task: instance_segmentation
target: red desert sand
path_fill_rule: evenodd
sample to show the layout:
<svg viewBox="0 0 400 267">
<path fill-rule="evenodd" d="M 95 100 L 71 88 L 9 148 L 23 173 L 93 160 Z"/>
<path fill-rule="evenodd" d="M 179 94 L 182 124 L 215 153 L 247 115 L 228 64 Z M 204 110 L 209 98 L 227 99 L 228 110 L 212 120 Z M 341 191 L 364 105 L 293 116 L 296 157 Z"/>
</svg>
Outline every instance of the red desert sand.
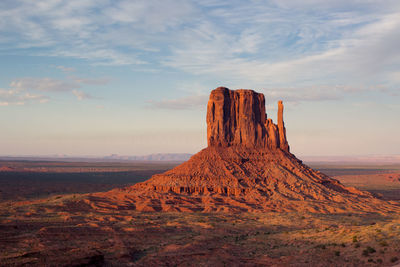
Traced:
<svg viewBox="0 0 400 267">
<path fill-rule="evenodd" d="M 304 211 L 320 213 L 341 213 L 354 212 L 358 213 L 399 211 L 399 207 L 392 202 L 383 201 L 366 192 L 342 185 L 339 181 L 312 169 L 304 164 L 291 153 L 286 136 L 286 131 L 283 119 L 283 101 L 278 102 L 277 125 L 266 115 L 264 95 L 250 90 L 231 90 L 222 86 L 211 92 L 207 109 L 207 131 L 208 147 L 195 154 L 186 162 L 164 173 L 155 175 L 145 182 L 121 189 L 115 189 L 107 192 L 90 194 L 78 203 L 64 203 L 64 208 L 88 207 L 98 210 L 107 210 L 111 209 L 144 211 L 221 212 L 271 212 Z"/>
</svg>

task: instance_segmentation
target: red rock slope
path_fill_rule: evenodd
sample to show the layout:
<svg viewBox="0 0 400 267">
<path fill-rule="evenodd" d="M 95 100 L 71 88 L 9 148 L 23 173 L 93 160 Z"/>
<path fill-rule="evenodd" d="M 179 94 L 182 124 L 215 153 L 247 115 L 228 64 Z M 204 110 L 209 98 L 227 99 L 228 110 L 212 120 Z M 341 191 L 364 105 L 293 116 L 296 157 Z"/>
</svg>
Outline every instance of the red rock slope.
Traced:
<svg viewBox="0 0 400 267">
<path fill-rule="evenodd" d="M 335 212 L 384 212 L 399 209 L 391 204 L 375 198 L 369 193 L 343 186 L 340 182 L 310 168 L 297 159 L 289 150 L 283 118 L 283 105 L 281 100 L 278 104 L 278 125 L 266 116 L 264 95 L 250 90 L 231 90 L 221 87 L 211 91 L 207 112 L 207 129 L 208 147 L 193 156 L 186 162 L 162 174 L 155 175 L 147 181 L 122 189 L 117 189 L 104 193 L 91 194 L 85 202 L 97 209 L 135 209 L 141 211 L 200 211 L 204 212 L 219 211 L 235 212 L 240 211 L 260 212 L 267 211 L 305 211 L 326 213 Z"/>
</svg>

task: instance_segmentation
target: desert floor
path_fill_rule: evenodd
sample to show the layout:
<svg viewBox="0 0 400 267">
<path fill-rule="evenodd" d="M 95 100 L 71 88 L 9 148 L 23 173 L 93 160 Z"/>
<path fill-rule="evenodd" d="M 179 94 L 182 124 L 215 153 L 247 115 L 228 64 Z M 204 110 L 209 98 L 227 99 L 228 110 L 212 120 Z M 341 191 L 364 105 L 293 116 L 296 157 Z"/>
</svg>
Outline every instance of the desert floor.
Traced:
<svg viewBox="0 0 400 267">
<path fill-rule="evenodd" d="M 394 266 L 400 263 L 400 214 L 341 214 L 289 213 L 242 213 L 238 214 L 216 213 L 143 213 L 127 210 L 98 211 L 94 210 L 84 211 L 79 207 L 67 211 L 57 208 L 58 204 L 86 197 L 84 193 L 103 191 L 136 183 L 148 178 L 153 174 L 170 168 L 176 164 L 124 163 L 48 163 L 0 162 L 1 201 L 0 206 L 0 266 L 19 266 L 23 265 L 50 266 Z M 314 164 L 313 167 L 340 180 L 345 184 L 370 191 L 387 200 L 398 202 L 400 193 L 400 169 L 398 165 L 382 166 L 338 164 Z"/>
</svg>

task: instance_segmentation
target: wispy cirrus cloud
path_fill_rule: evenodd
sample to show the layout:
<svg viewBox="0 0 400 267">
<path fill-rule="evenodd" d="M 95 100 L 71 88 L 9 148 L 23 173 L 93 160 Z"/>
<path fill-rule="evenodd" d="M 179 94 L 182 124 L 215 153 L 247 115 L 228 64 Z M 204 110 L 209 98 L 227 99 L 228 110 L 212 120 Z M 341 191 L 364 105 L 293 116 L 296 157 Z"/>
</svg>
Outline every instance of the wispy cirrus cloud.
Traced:
<svg viewBox="0 0 400 267">
<path fill-rule="evenodd" d="M 165 99 L 158 101 L 150 101 L 147 103 L 149 107 L 163 109 L 177 110 L 186 109 L 195 109 L 202 108 L 206 107 L 208 99 L 208 95 L 203 94 L 205 95 L 192 95 L 179 98 L 171 99 Z"/>
<path fill-rule="evenodd" d="M 81 89 L 82 86 L 87 85 L 104 85 L 108 83 L 110 79 L 101 77 L 99 78 L 84 78 L 76 76 L 68 76 L 63 79 L 57 79 L 46 77 L 41 78 L 33 77 L 25 77 L 16 79 L 10 82 L 8 89 L 0 89 L 0 100 L 1 106 L 22 105 L 30 103 L 47 103 L 51 98 L 51 94 L 71 93 L 80 101 L 86 99 L 93 99 L 97 98 Z M 65 67 L 61 68 L 63 72 L 66 67 Z M 67 71 L 68 74 L 71 71 Z"/>
<path fill-rule="evenodd" d="M 306 102 L 319 101 L 335 101 L 342 100 L 349 95 L 360 95 L 377 92 L 383 93 L 391 95 L 395 92 L 392 90 L 388 90 L 385 86 L 363 87 L 355 87 L 339 85 L 333 86 L 324 85 L 326 86 L 298 87 L 289 87 L 261 88 L 257 88 L 256 91 L 261 92 L 265 95 L 266 100 L 266 104 L 274 110 L 275 104 L 278 100 L 282 100 L 286 103 L 290 103 L 291 106 Z M 163 99 L 159 101 L 149 101 L 146 105 L 153 108 L 174 110 L 189 109 L 202 109 L 206 108 L 209 95 L 208 94 L 208 88 L 206 88 L 202 94 L 201 90 L 194 94 L 186 95 L 181 97 L 168 99 Z M 242 89 L 240 88 L 230 88 L 233 89 Z"/>
<path fill-rule="evenodd" d="M 0 87 L 0 106 L 24 105 L 28 103 L 46 103 L 49 101 L 49 97 L 39 94 L 34 94 L 24 91 L 17 89 L 1 89 Z"/>
<path fill-rule="evenodd" d="M 146 51 L 159 51 L 158 39 L 170 29 L 179 26 L 191 17 L 193 3 L 183 0 L 163 0 L 133 1 L 121 0 L 117 1 L 105 0 L 94 1 L 88 0 L 53 1 L 53 0 L 34 1 L 18 0 L 14 1 L 7 0 L 0 2 L 0 33 L 5 34 L 9 37 L 0 41 L 0 48 L 7 49 L 18 49 L 47 48 L 45 53 L 33 51 L 37 55 L 67 57 L 90 60 L 93 65 L 133 65 L 146 63 L 147 59 L 141 59 L 141 52 Z"/>
<path fill-rule="evenodd" d="M 146 1 L 110 0 L 31 1 L 25 0 L 5 0 L 0 3 L 0 34 L 7 37 L 0 39 L 0 51 L 15 50 L 37 55 L 82 59 L 93 65 L 135 65 L 139 68 L 152 70 L 170 68 L 203 77 L 213 77 L 219 80 L 228 80 L 235 84 L 244 84 L 248 87 L 270 87 L 283 88 L 294 86 L 300 89 L 309 86 L 322 86 L 326 84 L 341 84 L 345 86 L 364 87 L 380 84 L 397 89 L 400 84 L 396 75 L 400 68 L 400 56 L 398 50 L 400 43 L 400 2 L 393 0 L 387 0 L 384 5 L 379 1 L 310 0 L 264 1 L 230 1 L 150 0 Z"/>
<path fill-rule="evenodd" d="M 56 66 L 56 68 L 64 72 L 65 73 L 72 73 L 76 71 L 76 69 L 72 67 L 68 67 L 60 65 L 58 66 Z"/>
<path fill-rule="evenodd" d="M 91 95 L 79 90 L 74 89 L 73 91 L 72 89 L 72 93 L 76 96 L 79 101 L 86 99 L 91 99 L 95 98 Z"/>
<path fill-rule="evenodd" d="M 79 87 L 79 84 L 73 81 L 69 81 L 50 78 L 47 77 L 43 78 L 23 77 L 25 78 L 20 78 L 15 80 L 10 83 L 10 87 L 20 91 L 27 90 L 39 91 L 46 92 L 67 92 Z"/>
<path fill-rule="evenodd" d="M 400 13 L 391 13 L 372 16 L 368 21 L 363 13 L 360 18 L 351 19 L 344 15 L 336 14 L 330 20 L 325 17 L 304 20 L 293 18 L 289 19 L 284 17 L 279 19 L 280 27 L 274 21 L 264 23 L 265 30 L 275 26 L 281 32 L 271 36 L 267 34 L 267 38 L 260 33 L 260 26 L 254 26 L 259 29 L 252 34 L 258 37 L 251 38 L 249 42 L 252 49 L 242 51 L 235 49 L 235 44 L 246 43 L 241 35 L 226 35 L 225 29 L 206 22 L 194 29 L 188 30 L 180 45 L 172 50 L 172 55 L 163 64 L 192 73 L 230 77 L 237 81 L 245 81 L 256 86 L 264 85 L 271 86 L 285 86 L 291 84 L 295 84 L 301 87 L 305 85 L 315 85 L 327 83 L 337 83 L 362 86 L 366 86 L 378 82 L 394 83 L 395 80 L 385 80 L 385 73 L 394 68 L 400 69 L 400 54 L 395 50 L 400 44 Z M 257 22 L 257 17 L 249 16 Z M 297 25 L 291 21 L 298 21 Z"/>
</svg>

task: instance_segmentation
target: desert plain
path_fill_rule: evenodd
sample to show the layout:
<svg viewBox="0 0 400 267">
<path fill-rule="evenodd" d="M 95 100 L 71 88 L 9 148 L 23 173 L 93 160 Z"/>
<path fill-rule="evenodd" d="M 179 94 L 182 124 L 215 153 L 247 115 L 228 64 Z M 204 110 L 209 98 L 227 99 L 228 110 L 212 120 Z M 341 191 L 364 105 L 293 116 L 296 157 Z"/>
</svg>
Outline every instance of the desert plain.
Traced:
<svg viewBox="0 0 400 267">
<path fill-rule="evenodd" d="M 163 172 L 179 164 L 158 162 L 149 163 L 123 162 L 55 162 L 1 161 L 0 246 L 0 261 L 2 266 L 395 266 L 400 263 L 400 213 L 350 213 L 326 214 L 307 212 L 238 212 L 234 213 L 214 212 L 141 212 L 133 210 L 99 210 L 70 205 L 67 210 L 61 206 L 70 203 L 78 203 L 90 193 L 129 186 L 147 179 L 154 174 Z M 380 198 L 400 204 L 400 164 L 382 165 L 338 163 L 311 163 L 310 166 L 340 181 L 345 185 L 369 191 Z"/>
</svg>

